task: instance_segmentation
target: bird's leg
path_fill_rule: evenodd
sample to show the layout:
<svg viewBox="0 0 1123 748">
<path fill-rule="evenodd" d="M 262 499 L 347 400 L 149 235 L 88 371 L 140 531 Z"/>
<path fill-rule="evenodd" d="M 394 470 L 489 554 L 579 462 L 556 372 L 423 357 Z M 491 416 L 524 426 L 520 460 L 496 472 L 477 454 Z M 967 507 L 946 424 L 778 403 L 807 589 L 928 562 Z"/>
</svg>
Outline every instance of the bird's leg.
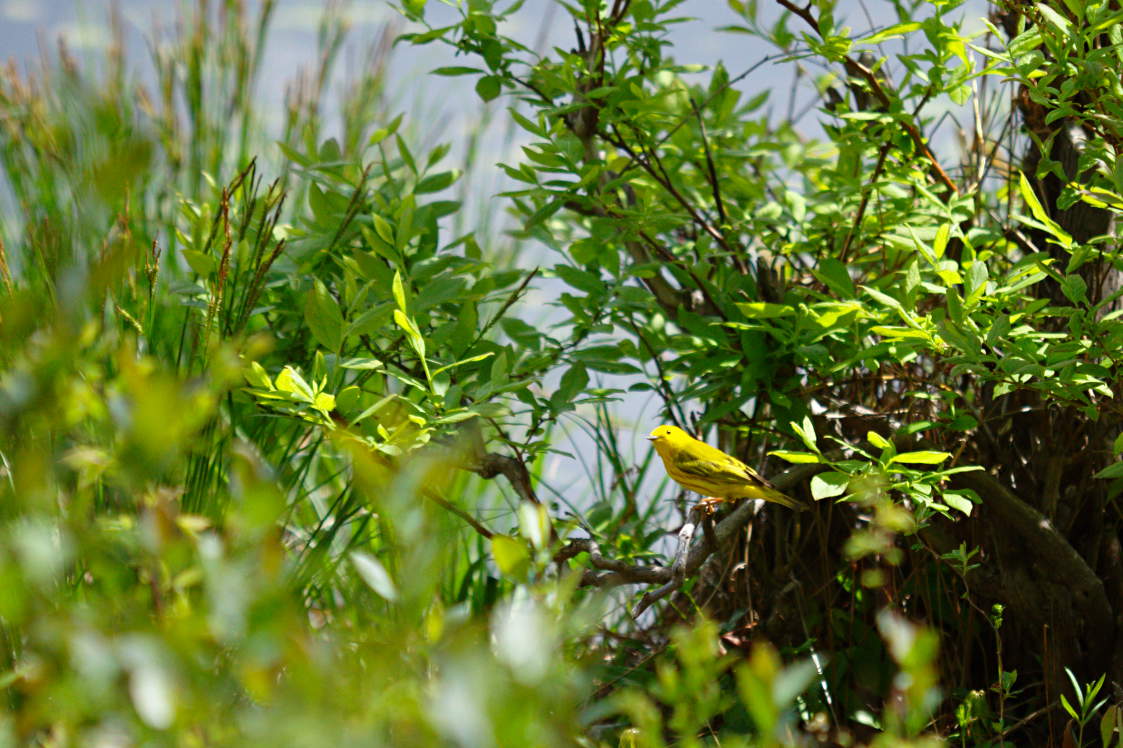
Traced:
<svg viewBox="0 0 1123 748">
<path fill-rule="evenodd" d="M 726 500 L 719 497 L 704 497 L 695 505 L 695 509 L 703 511 L 706 516 L 712 516 L 720 505 Z"/>
</svg>

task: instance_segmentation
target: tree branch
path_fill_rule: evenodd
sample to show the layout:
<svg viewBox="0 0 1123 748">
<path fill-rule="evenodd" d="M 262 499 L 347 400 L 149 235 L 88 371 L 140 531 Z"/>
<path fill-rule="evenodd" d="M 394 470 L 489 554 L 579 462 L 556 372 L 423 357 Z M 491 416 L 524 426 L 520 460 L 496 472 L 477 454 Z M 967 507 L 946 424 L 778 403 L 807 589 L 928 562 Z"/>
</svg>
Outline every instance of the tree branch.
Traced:
<svg viewBox="0 0 1123 748">
<path fill-rule="evenodd" d="M 728 546 L 737 535 L 759 512 L 764 501 L 743 501 L 714 527 L 704 532 L 705 541 L 691 548 L 691 542 L 698 523 L 689 520 L 680 531 L 671 566 L 631 564 L 604 556 L 596 542 L 590 538 L 572 540 L 555 555 L 555 562 L 564 562 L 583 552 L 588 552 L 590 567 L 582 576 L 581 585 L 608 588 L 629 584 L 661 584 L 662 586 L 645 594 L 632 613 L 638 617 L 651 605 L 679 588 L 687 576 L 697 571 L 713 553 Z M 816 473 L 826 469 L 825 464 L 797 465 L 774 479 L 773 483 L 781 490 L 787 490 L 808 480 Z"/>
<path fill-rule="evenodd" d="M 468 468 L 485 479 L 491 479 L 500 474 L 505 476 L 521 499 L 537 504 L 541 503 L 533 489 L 529 472 L 524 463 L 519 459 L 509 456 L 492 453 L 485 453 L 480 456 L 478 464 Z"/>
<path fill-rule="evenodd" d="M 982 471 L 957 474 L 955 483 L 978 493 L 983 499 L 983 512 L 994 512 L 1000 522 L 1022 537 L 1028 547 L 1032 547 L 1041 564 L 1053 567 L 1053 578 L 1067 579 L 1066 584 L 1080 597 L 1084 597 L 1091 607 L 1103 610 L 1109 618 L 1111 609 L 1102 581 L 1047 517 L 1022 500 L 989 474 Z"/>
<path fill-rule="evenodd" d="M 465 521 L 469 525 L 480 535 L 487 539 L 491 539 L 494 534 L 491 530 L 477 520 L 469 513 L 456 506 L 442 497 L 430 491 L 425 491 L 424 496 L 431 501 Z"/>
</svg>

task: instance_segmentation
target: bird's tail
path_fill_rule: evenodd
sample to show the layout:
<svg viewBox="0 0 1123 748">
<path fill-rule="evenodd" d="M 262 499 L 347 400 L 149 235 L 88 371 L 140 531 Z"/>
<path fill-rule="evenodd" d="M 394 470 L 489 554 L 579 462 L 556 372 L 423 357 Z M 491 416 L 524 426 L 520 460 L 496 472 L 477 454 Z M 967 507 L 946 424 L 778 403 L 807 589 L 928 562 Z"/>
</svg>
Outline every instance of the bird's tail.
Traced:
<svg viewBox="0 0 1123 748">
<path fill-rule="evenodd" d="M 764 499 L 784 506 L 795 511 L 805 511 L 810 508 L 805 502 L 787 495 L 776 489 L 770 487 L 765 490 Z"/>
</svg>

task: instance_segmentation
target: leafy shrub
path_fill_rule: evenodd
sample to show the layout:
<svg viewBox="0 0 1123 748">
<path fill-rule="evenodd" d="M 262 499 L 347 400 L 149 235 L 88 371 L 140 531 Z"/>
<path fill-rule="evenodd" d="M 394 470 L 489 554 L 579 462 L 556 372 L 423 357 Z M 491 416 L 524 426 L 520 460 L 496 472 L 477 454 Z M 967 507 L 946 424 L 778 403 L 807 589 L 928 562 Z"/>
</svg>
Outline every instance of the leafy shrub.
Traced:
<svg viewBox="0 0 1123 748">
<path fill-rule="evenodd" d="M 579 31 L 575 48 L 540 54 L 504 32 L 511 10 L 473 1 L 447 26 L 427 27 L 425 3 L 404 3 L 405 44 L 449 44 L 467 59 L 436 74 L 471 77 L 481 100 L 508 102 L 522 155 L 502 165 L 515 230 L 501 238 L 465 217 L 464 181 L 489 166 L 441 145 L 422 150 L 407 118 L 387 111 L 381 56 L 342 95 L 340 133 L 330 138 L 320 115 L 347 24 L 333 5 L 321 20 L 319 67 L 288 99 L 277 147 L 264 141 L 255 85 L 275 5 L 201 4 L 152 49 L 157 93 L 146 91 L 118 53 L 92 74 L 63 52 L 34 80 L 11 69 L 0 83 L 0 167 L 12 201 L 0 236 L 1 646 L 5 738 L 17 742 L 573 745 L 1005 744 L 1056 739 L 1118 741 L 1118 656 L 1120 432 L 1115 405 L 1120 340 L 1114 215 L 1123 205 L 1116 161 L 1119 91 L 1108 74 L 1121 49 L 1118 13 L 1105 3 L 1004 6 L 971 35 L 951 3 L 890 2 L 897 23 L 855 35 L 834 3 L 778 4 L 783 14 L 765 23 L 756 3 L 731 2 L 732 32 L 764 39 L 799 83 L 814 60 L 821 133 L 771 109 L 769 90 L 742 100 L 757 65 L 701 71 L 671 57 L 679 3 L 635 0 L 568 8 Z M 619 399 L 651 392 L 668 420 L 704 434 L 817 504 L 805 515 L 745 503 L 704 517 L 650 474 L 651 456 L 631 450 Z M 545 467 L 566 455 L 559 434 L 578 425 L 595 447 L 587 497 L 566 494 Z M 932 133 L 960 106 L 973 111 L 970 139 L 954 167 Z M 548 325 L 528 294 L 550 294 Z M 552 266 L 528 269 L 525 257 L 546 252 Z"/>
</svg>

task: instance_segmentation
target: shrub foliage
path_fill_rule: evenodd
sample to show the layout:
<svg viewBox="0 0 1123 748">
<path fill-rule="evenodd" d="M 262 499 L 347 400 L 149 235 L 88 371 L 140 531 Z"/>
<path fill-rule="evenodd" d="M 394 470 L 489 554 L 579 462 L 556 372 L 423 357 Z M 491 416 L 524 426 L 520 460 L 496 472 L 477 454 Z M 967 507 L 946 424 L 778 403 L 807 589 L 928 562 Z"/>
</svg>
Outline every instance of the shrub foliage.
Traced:
<svg viewBox="0 0 1123 748">
<path fill-rule="evenodd" d="M 348 26 L 335 5 L 322 16 L 318 65 L 287 92 L 276 142 L 267 141 L 257 82 L 276 4 L 202 3 L 152 41 L 151 76 L 137 74 L 117 46 L 96 66 L 61 51 L 32 76 L 11 67 L 0 82 L 0 157 L 5 217 L 0 236 L 0 685 L 6 709 L 0 729 L 9 742 L 343 743 L 513 745 L 1093 744 L 1123 741 L 1123 560 L 1120 272 L 1115 214 L 1122 210 L 1123 14 L 1110 2 L 1002 3 L 981 20 L 950 0 L 880 2 L 882 23 L 857 30 L 849 3 L 730 2 L 724 33 L 749 36 L 775 50 L 764 59 L 700 66 L 675 58 L 674 31 L 692 8 L 679 0 L 591 0 L 559 6 L 574 28 L 573 48 L 535 49 L 510 20 L 525 9 L 479 0 L 442 12 L 413 0 L 398 8 L 405 24 L 374 41 L 363 73 L 338 89 L 329 86 Z M 633 445 L 634 405 L 648 398 L 673 422 L 736 454 L 815 506 L 805 514 L 747 503 L 703 514 Z M 387 105 L 395 90 L 383 67 L 390 43 L 452 48 L 459 63 L 432 72 L 471 83 L 488 113 L 504 105 L 513 147 L 498 167 L 474 146 L 455 154 Z M 479 182 L 501 168 L 506 191 L 479 201 Z"/>
</svg>

